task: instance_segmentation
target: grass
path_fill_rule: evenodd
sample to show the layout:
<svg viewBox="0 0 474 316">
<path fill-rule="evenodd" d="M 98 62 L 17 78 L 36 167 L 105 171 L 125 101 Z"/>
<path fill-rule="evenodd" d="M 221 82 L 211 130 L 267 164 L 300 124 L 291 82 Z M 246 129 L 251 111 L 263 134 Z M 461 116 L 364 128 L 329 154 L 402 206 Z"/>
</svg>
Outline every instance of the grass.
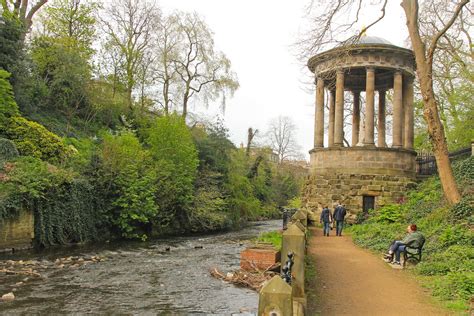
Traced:
<svg viewBox="0 0 474 316">
<path fill-rule="evenodd" d="M 278 250 L 281 250 L 282 242 L 282 233 L 278 231 L 273 231 L 269 232 L 261 233 L 256 239 L 257 242 L 261 242 L 270 243 Z"/>
</svg>

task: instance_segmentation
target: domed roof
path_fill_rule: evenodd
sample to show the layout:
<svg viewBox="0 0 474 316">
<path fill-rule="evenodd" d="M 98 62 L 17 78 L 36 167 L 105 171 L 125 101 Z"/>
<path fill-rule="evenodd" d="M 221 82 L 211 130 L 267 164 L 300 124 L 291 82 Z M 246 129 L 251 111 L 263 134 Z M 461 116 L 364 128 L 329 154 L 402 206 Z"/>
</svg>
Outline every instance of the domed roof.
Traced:
<svg viewBox="0 0 474 316">
<path fill-rule="evenodd" d="M 393 45 L 391 42 L 383 38 L 375 36 L 361 36 L 357 44 L 384 44 Z"/>
</svg>

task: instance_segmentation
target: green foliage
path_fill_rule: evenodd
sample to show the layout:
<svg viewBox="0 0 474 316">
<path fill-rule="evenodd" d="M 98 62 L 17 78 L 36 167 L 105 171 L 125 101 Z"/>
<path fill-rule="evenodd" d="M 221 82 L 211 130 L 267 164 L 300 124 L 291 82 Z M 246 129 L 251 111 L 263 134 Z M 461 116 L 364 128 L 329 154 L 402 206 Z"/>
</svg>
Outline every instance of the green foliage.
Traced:
<svg viewBox="0 0 474 316">
<path fill-rule="evenodd" d="M 261 233 L 256 240 L 256 241 L 260 242 L 271 243 L 277 250 L 281 250 L 282 243 L 282 239 L 283 237 L 281 232 L 277 231 L 273 231 L 269 232 Z"/>
<path fill-rule="evenodd" d="M 287 205 L 285 205 L 289 208 L 300 208 L 302 207 L 302 203 L 301 198 L 300 196 L 296 196 L 289 200 Z"/>
<path fill-rule="evenodd" d="M 389 204 L 391 205 L 386 205 L 382 207 L 375 212 L 376 214 L 376 221 L 380 222 L 384 222 L 391 223 L 398 222 L 403 219 L 403 215 L 404 211 L 402 206 L 401 205 L 393 204 Z"/>
<path fill-rule="evenodd" d="M 14 142 L 21 155 L 35 157 L 49 162 L 56 163 L 63 161 L 68 157 L 73 154 L 73 150 L 67 146 L 61 138 L 55 134 L 50 132 L 43 126 L 35 122 L 31 121 L 19 116 L 9 119 L 8 124 L 1 132 L 8 138 Z"/>
<path fill-rule="evenodd" d="M 193 141 L 192 136 L 182 117 L 175 114 L 157 119 L 154 125 L 149 129 L 147 142 L 149 146 L 153 158 L 156 162 L 157 181 L 157 202 L 160 208 L 159 219 L 160 225 L 167 226 L 173 218 L 182 224 L 185 220 L 186 211 L 190 206 L 193 199 L 194 183 L 197 172 L 197 168 L 199 163 L 197 151 Z"/>
<path fill-rule="evenodd" d="M 245 153 L 243 150 L 238 150 L 232 153 L 229 168 L 229 172 L 226 179 L 225 188 L 228 197 L 227 198 L 229 210 L 231 217 L 236 225 L 240 225 L 240 221 L 244 221 L 251 218 L 255 215 L 256 211 L 261 209 L 261 203 L 254 195 L 252 184 L 246 175 L 249 168 Z"/>
<path fill-rule="evenodd" d="M 466 221 L 468 224 L 473 225 L 474 223 L 474 201 L 473 197 L 468 195 L 450 209 L 450 222 L 461 222 L 461 223 Z"/>
<path fill-rule="evenodd" d="M 2 68 L 12 73 L 14 71 L 16 62 L 19 56 L 21 49 L 21 44 L 20 40 L 23 29 L 21 24 L 18 20 L 13 17 L 10 17 L 4 14 L 0 18 L 0 69 Z"/>
<path fill-rule="evenodd" d="M 474 272 L 470 271 L 471 272 L 457 273 L 449 273 L 445 276 L 438 279 L 434 282 L 433 291 L 433 295 L 440 297 L 442 299 L 447 300 L 460 299 L 465 301 L 469 301 L 474 293 Z"/>
<path fill-rule="evenodd" d="M 0 220 L 2 219 L 16 216 L 22 208 L 34 212 L 35 222 L 35 243 L 39 246 L 47 246 L 98 239 L 97 225 L 100 223 L 95 202 L 95 190 L 86 180 L 79 178 L 72 172 L 55 167 L 33 157 L 20 157 L 15 161 L 5 164 L 0 174 L 4 175 L 0 181 Z"/>
<path fill-rule="evenodd" d="M 103 141 L 101 152 L 102 168 L 101 181 L 103 181 L 103 186 L 108 187 L 112 207 L 110 212 L 111 222 L 118 227 L 122 236 L 128 238 L 138 238 L 144 240 L 147 238 L 148 226 L 153 218 L 157 215 L 158 207 L 155 202 L 155 196 L 157 188 L 156 183 L 156 174 L 151 159 L 150 153 L 143 149 L 136 136 L 132 132 L 124 131 L 117 135 L 105 134 Z"/>
<path fill-rule="evenodd" d="M 4 162 L 11 160 L 15 158 L 19 155 L 18 151 L 14 143 L 8 139 L 0 138 L 0 166 L 2 166 Z"/>
<path fill-rule="evenodd" d="M 9 118 L 13 116 L 17 116 L 19 113 L 18 107 L 14 99 L 12 87 L 8 80 L 10 74 L 4 70 L 0 68 L 0 130 L 5 129 L 1 125 L 5 126 Z"/>
<path fill-rule="evenodd" d="M 207 171 L 205 172 L 201 172 L 199 177 L 196 182 L 196 191 L 194 196 L 193 205 L 187 212 L 188 230 L 192 232 L 208 232 L 228 229 L 232 227 L 232 222 L 227 212 L 227 203 L 220 188 L 221 174 L 217 172 Z"/>
</svg>

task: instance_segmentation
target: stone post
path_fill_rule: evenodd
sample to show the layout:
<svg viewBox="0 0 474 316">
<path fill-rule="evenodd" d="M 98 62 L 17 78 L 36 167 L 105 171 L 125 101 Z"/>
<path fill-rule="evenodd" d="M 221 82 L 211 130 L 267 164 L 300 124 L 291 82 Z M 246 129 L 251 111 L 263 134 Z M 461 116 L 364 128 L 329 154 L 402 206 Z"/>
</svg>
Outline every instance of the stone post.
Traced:
<svg viewBox="0 0 474 316">
<path fill-rule="evenodd" d="M 386 91 L 384 90 L 379 90 L 379 94 L 378 115 L 378 133 L 377 146 L 380 147 L 386 147 L 386 118 L 385 114 L 386 104 Z"/>
<path fill-rule="evenodd" d="M 342 69 L 337 71 L 336 78 L 336 87 L 335 108 L 335 112 L 334 135 L 334 147 L 343 147 L 343 122 L 344 116 L 343 118 L 344 110 L 344 73 Z"/>
<path fill-rule="evenodd" d="M 305 244 L 305 232 L 300 229 L 297 224 L 292 224 L 288 226 L 288 228 L 283 234 L 282 247 L 281 258 L 282 264 L 282 268 L 286 261 L 288 253 L 292 252 L 294 256 L 293 257 L 294 264 L 292 268 L 292 277 L 293 298 L 304 298 L 304 266 Z"/>
<path fill-rule="evenodd" d="M 329 107 L 329 115 L 328 136 L 328 147 L 330 147 L 334 146 L 334 130 L 335 110 L 335 90 L 331 90 L 330 92 Z"/>
<path fill-rule="evenodd" d="M 300 221 L 303 225 L 305 227 L 307 227 L 307 213 L 301 209 L 300 209 L 293 215 L 293 219 L 296 220 Z"/>
<path fill-rule="evenodd" d="M 319 148 L 324 147 L 324 83 L 323 79 L 318 77 L 317 79 L 316 94 L 316 100 L 315 123 L 315 132 L 314 147 Z"/>
<path fill-rule="evenodd" d="M 406 77 L 404 84 L 403 97 L 405 102 L 404 103 L 404 135 L 405 133 L 404 142 L 404 148 L 412 150 L 414 146 L 414 107 L 413 103 L 414 95 L 413 81 L 413 77 Z"/>
<path fill-rule="evenodd" d="M 276 275 L 271 279 L 267 282 L 264 285 L 260 291 L 259 296 L 258 315 L 261 316 L 282 315 L 280 316 L 287 315 L 292 316 L 293 312 L 292 289 L 290 285 L 283 281 L 280 276 Z"/>
<path fill-rule="evenodd" d="M 394 75 L 394 85 L 393 108 L 393 137 L 392 148 L 398 148 L 402 147 L 402 84 L 403 86 L 402 79 L 402 74 L 400 71 L 396 71 Z"/>
<path fill-rule="evenodd" d="M 364 146 L 374 146 L 374 104 L 375 82 L 375 72 L 373 68 L 367 68 L 366 75 L 366 101 L 365 124 L 365 129 Z"/>
<path fill-rule="evenodd" d="M 352 139 L 351 146 L 354 147 L 358 144 L 359 140 L 360 118 L 360 91 L 353 91 L 353 106 L 352 127 Z"/>
</svg>

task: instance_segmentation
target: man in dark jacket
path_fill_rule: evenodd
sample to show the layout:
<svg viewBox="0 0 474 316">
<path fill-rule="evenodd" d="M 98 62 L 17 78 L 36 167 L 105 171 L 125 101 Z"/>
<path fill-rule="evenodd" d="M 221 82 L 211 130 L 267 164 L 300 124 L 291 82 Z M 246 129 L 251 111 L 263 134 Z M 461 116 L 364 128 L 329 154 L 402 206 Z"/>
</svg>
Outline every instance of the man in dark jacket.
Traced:
<svg viewBox="0 0 474 316">
<path fill-rule="evenodd" d="M 400 265 L 400 255 L 405 249 L 407 244 L 410 244 L 410 246 L 416 248 L 421 246 L 425 242 L 425 238 L 422 234 L 417 231 L 417 225 L 412 224 L 407 227 L 407 234 L 403 240 L 399 241 L 400 240 L 395 241 L 390 245 L 388 253 L 384 255 L 386 261 L 391 263 L 395 265 Z M 395 261 L 394 258 L 394 253 L 395 255 Z"/>
<path fill-rule="evenodd" d="M 343 205 L 339 204 L 338 204 L 335 209 L 334 212 L 333 217 L 336 223 L 336 235 L 341 237 L 344 224 L 344 219 L 346 215 L 346 210 Z"/>
<path fill-rule="evenodd" d="M 330 226 L 330 224 L 333 220 L 332 215 L 328 207 L 326 205 L 322 210 L 320 218 L 320 223 L 323 223 L 323 232 L 325 236 L 329 236 Z"/>
</svg>

